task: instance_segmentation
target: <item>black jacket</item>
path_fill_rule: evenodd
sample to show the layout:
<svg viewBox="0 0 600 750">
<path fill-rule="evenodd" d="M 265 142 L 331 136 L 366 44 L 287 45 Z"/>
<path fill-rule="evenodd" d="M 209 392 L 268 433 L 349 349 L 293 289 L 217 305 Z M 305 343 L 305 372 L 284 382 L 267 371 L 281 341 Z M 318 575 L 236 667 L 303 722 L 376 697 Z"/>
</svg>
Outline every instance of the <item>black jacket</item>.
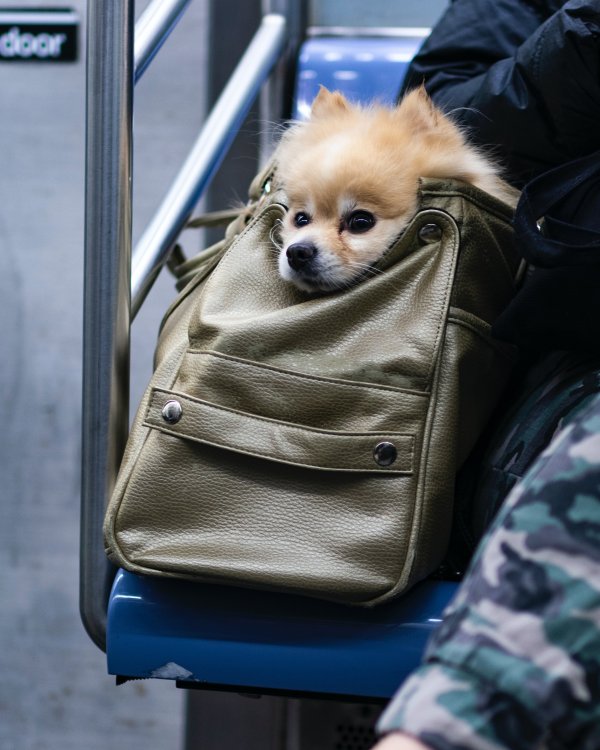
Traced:
<svg viewBox="0 0 600 750">
<path fill-rule="evenodd" d="M 530 178 L 555 165 L 600 149 L 600 0 L 570 0 L 564 3 L 559 0 L 454 0 L 415 59 L 404 85 L 405 91 L 423 83 L 436 103 L 468 128 L 474 140 L 485 145 L 494 145 L 508 171 L 507 178 L 520 187 Z"/>
</svg>

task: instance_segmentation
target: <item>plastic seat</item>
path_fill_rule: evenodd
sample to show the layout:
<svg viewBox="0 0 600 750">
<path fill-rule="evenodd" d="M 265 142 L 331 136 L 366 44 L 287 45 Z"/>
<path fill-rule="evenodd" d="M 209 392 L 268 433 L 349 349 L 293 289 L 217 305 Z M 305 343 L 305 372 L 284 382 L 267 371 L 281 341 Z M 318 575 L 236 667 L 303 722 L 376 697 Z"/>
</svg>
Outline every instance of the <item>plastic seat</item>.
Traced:
<svg viewBox="0 0 600 750">
<path fill-rule="evenodd" d="M 370 700 L 384 700 L 390 697 L 401 681 L 418 663 L 427 639 L 440 620 L 440 614 L 457 587 L 453 583 L 425 581 L 408 594 L 389 604 L 371 609 L 343 606 L 299 597 L 166 579 L 143 577 L 121 570 L 115 580 L 108 609 L 107 651 L 109 673 L 122 677 L 177 679 L 179 685 L 271 694 L 323 695 Z"/>
<path fill-rule="evenodd" d="M 356 37 L 323 35 L 308 39 L 302 46 L 299 58 L 293 115 L 294 119 L 306 119 L 310 112 L 311 104 L 321 85 L 331 90 L 341 90 L 349 100 L 366 103 L 375 99 L 382 103 L 393 104 L 397 98 L 410 62 L 428 34 L 427 28 L 389 30 L 389 35 Z"/>
</svg>

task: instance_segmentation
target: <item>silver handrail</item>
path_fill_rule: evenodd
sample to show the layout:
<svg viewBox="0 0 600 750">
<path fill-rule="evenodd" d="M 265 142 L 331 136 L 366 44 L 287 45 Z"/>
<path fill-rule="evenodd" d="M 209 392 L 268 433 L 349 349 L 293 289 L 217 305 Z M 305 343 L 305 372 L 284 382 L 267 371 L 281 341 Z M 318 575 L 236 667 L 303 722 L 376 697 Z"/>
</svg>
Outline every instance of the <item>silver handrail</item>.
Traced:
<svg viewBox="0 0 600 750">
<path fill-rule="evenodd" d="M 134 75 L 136 84 L 160 48 L 185 11 L 191 0 L 154 0 L 146 9 L 135 24 L 134 47 Z"/>
<path fill-rule="evenodd" d="M 132 315 L 135 316 L 155 278 L 204 190 L 213 176 L 226 153 L 268 74 L 279 58 L 286 42 L 286 21 L 282 15 L 270 14 L 263 17 L 262 22 L 212 110 L 185 162 L 158 210 L 134 249 L 132 269 Z"/>
<path fill-rule="evenodd" d="M 135 26 L 135 48 L 133 17 L 134 0 L 88 0 L 88 60 L 87 75 L 84 312 L 80 599 L 81 618 L 90 637 L 103 651 L 106 646 L 106 609 L 114 573 L 104 554 L 102 528 L 106 502 L 113 490 L 128 431 L 129 373 L 129 350 L 131 315 L 131 204 L 133 87 L 182 13 L 188 0 L 155 0 Z M 182 226 L 216 170 L 259 89 L 267 77 L 285 43 L 285 20 L 277 15 L 267 15 L 237 67 L 158 212 L 136 247 L 136 270 L 133 285 L 136 311 Z"/>
</svg>

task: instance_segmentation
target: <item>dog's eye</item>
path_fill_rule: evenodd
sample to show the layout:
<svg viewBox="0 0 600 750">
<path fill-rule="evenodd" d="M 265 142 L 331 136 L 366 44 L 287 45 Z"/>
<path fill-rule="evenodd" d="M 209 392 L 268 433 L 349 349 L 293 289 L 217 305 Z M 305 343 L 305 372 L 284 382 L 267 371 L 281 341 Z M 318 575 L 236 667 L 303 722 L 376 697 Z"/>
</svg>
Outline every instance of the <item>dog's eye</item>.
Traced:
<svg viewBox="0 0 600 750">
<path fill-rule="evenodd" d="M 369 212 L 362 210 L 358 210 L 349 215 L 346 221 L 347 227 L 350 232 L 356 233 L 360 233 L 368 231 L 375 225 L 376 221 L 375 217 Z"/>
<path fill-rule="evenodd" d="M 295 215 L 294 219 L 294 223 L 296 227 L 301 227 L 306 225 L 310 223 L 310 218 L 307 213 L 300 212 Z"/>
</svg>

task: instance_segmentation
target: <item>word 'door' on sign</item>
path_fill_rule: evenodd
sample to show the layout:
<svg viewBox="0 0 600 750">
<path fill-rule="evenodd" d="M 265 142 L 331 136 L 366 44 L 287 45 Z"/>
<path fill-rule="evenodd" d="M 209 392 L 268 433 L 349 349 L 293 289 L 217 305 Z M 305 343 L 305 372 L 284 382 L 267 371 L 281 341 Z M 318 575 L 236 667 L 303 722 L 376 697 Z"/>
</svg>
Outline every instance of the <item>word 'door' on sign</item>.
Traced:
<svg viewBox="0 0 600 750">
<path fill-rule="evenodd" d="M 21 62 L 25 61 L 62 62 L 77 60 L 78 36 L 78 28 L 79 24 L 77 15 L 72 9 L 25 9 L 13 10 L 0 8 L 0 62 Z"/>
</svg>

